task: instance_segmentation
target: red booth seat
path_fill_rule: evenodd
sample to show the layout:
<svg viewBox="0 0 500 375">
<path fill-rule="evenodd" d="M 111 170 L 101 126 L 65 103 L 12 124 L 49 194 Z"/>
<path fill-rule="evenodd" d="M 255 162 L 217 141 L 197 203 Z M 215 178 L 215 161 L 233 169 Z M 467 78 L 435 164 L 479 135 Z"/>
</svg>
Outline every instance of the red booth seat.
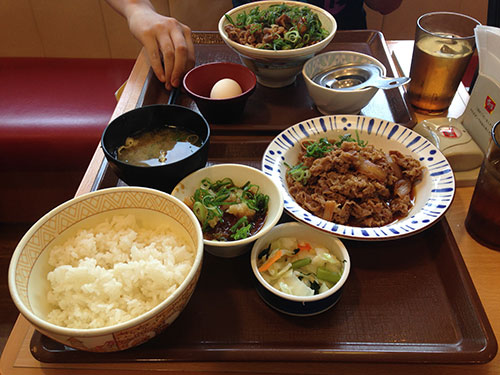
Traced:
<svg viewBox="0 0 500 375">
<path fill-rule="evenodd" d="M 24 58 L 0 58 L 0 222 L 33 222 L 55 206 L 73 197 L 100 139 L 103 130 L 109 121 L 116 104 L 114 93 L 127 80 L 133 65 L 133 60 L 113 59 Z"/>
</svg>

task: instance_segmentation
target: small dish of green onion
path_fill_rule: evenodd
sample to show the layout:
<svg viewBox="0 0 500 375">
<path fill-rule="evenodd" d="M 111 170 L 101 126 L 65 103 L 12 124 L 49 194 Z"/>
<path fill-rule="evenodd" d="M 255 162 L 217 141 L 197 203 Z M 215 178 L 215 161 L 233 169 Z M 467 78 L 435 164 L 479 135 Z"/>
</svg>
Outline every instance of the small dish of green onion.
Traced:
<svg viewBox="0 0 500 375">
<path fill-rule="evenodd" d="M 182 201 L 190 207 L 202 230 L 205 251 L 219 257 L 231 258 L 244 254 L 251 249 L 252 243 L 272 229 L 281 218 L 284 205 L 283 195 L 277 183 L 261 170 L 246 165 L 233 163 L 226 163 L 212 165 L 198 170 L 181 180 L 173 190 L 171 194 Z"/>
</svg>

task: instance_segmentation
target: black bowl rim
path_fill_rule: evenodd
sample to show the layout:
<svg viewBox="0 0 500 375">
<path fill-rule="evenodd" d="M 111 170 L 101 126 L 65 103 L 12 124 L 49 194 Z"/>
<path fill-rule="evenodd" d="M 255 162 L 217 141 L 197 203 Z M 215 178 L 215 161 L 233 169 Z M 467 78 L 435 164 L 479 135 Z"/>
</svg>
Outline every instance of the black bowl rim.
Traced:
<svg viewBox="0 0 500 375">
<path fill-rule="evenodd" d="M 135 108 L 123 113 L 109 122 L 102 133 L 100 145 L 106 157 L 111 159 L 115 163 L 126 168 L 133 168 L 148 169 L 155 168 L 170 167 L 182 162 L 193 157 L 203 151 L 205 145 L 209 144 L 211 134 L 210 125 L 204 116 L 200 113 L 184 106 L 173 104 L 152 104 Z M 197 115 L 202 119 L 207 129 L 207 136 L 203 141 L 202 146 L 192 154 L 185 158 L 172 163 L 162 165 L 150 166 L 143 166 L 133 165 L 119 160 L 106 148 L 104 140 L 109 127 L 120 119 L 129 115 L 133 112 L 140 110 L 146 110 L 154 107 L 174 107 L 181 108 Z"/>
</svg>

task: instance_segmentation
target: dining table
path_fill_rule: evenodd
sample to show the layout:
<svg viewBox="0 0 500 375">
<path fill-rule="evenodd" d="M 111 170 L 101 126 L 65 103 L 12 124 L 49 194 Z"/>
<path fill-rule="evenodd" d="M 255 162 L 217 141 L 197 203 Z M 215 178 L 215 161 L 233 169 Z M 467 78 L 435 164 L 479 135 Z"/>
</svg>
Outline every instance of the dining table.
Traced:
<svg viewBox="0 0 500 375">
<path fill-rule="evenodd" d="M 262 359 L 249 350 L 247 359 L 235 339 L 233 351 L 230 342 L 224 350 L 205 352 L 202 344 L 191 354 L 183 353 L 180 359 L 163 358 L 154 350 L 155 355 L 141 354 L 110 355 L 106 361 L 106 353 L 99 353 L 99 360 L 94 361 L 91 353 L 79 353 L 63 347 L 53 351 L 45 360 L 40 358 L 45 355 L 34 342 L 41 339 L 32 325 L 20 314 L 8 339 L 0 360 L 1 375 L 102 374 L 115 373 L 138 374 L 176 373 L 189 374 L 432 374 L 468 374 L 487 375 L 500 374 L 500 362 L 495 335 L 500 332 L 500 252 L 482 246 L 467 233 L 464 222 L 474 189 L 473 183 L 466 186 L 457 186 L 453 201 L 437 229 L 428 229 L 425 246 L 430 247 L 442 240 L 431 236 L 446 236 L 453 264 L 457 267 L 439 274 L 436 279 L 446 285 L 448 277 L 455 285 L 447 285 L 444 298 L 454 301 L 454 292 L 469 297 L 467 308 L 458 303 L 458 311 L 454 311 L 454 302 L 441 314 L 453 314 L 455 320 L 473 318 L 474 325 L 457 326 L 457 342 L 446 346 L 446 353 L 441 352 L 440 338 L 429 331 L 431 345 L 416 342 L 408 344 L 400 333 L 407 330 L 396 321 L 411 325 L 413 320 L 395 316 L 391 326 L 391 316 L 380 316 L 385 337 L 392 338 L 381 348 L 376 342 L 339 353 L 321 352 L 300 348 L 301 337 L 295 337 L 296 345 L 284 355 L 279 344 L 274 352 L 270 342 Z M 262 151 L 279 131 L 279 126 L 267 132 L 262 121 L 276 122 L 273 114 L 268 114 L 266 118 L 252 114 L 258 103 L 249 103 L 244 116 L 257 118 L 245 128 L 238 128 L 239 124 L 211 124 L 212 130 L 209 158 L 209 163 L 239 162 L 260 168 Z M 171 96 L 156 79 L 152 73 L 146 53 L 142 50 L 120 95 L 110 121 L 128 111 L 151 102 L 168 101 Z M 382 54 L 391 76 L 409 76 L 413 47 L 412 40 L 385 40 L 380 32 L 372 32 L 363 43 L 376 44 L 375 52 Z M 96 150 L 75 196 L 98 189 L 122 184 L 109 168 L 100 145 L 96 145 Z M 400 123 L 411 128 L 418 122 L 433 117 L 413 111 L 406 98 L 406 87 L 394 89 L 393 99 L 386 93 L 381 93 L 392 114 L 388 120 Z M 197 51 L 197 64 L 221 58 L 219 53 L 212 53 L 214 45 L 228 54 L 233 53 L 210 32 L 192 33 Z M 469 91 L 461 84 L 448 111 L 440 116 L 459 118 L 467 107 Z M 285 90 L 305 88 L 298 82 L 295 87 L 284 89 L 265 89 L 259 87 L 261 95 L 271 100 Z M 340 43 L 340 48 L 348 48 L 354 34 L 340 31 L 331 43 Z M 476 336 L 479 345 L 471 349 L 461 336 Z M 181 90 L 178 103 L 197 108 Z M 321 116 L 309 99 L 306 114 L 312 113 Z M 287 119 L 286 106 L 282 115 L 290 126 L 304 119 Z M 365 332 L 356 333 L 370 337 L 373 324 L 364 326 Z M 426 319 L 439 322 L 435 316 L 423 317 L 418 324 L 425 324 Z M 378 116 L 376 109 L 360 113 L 364 115 Z M 437 256 L 428 258 L 428 262 L 443 262 Z M 354 323 L 344 316 L 344 324 Z M 440 303 L 429 298 L 427 304 Z M 72 356 L 70 361 L 64 358 L 68 352 Z M 385 351 L 390 345 L 392 354 Z M 230 330 L 222 325 L 219 330 Z M 307 94 L 304 90 L 301 95 L 306 98 Z M 407 290 L 409 296 L 413 290 Z M 409 347 L 413 353 L 407 353 Z"/>
</svg>

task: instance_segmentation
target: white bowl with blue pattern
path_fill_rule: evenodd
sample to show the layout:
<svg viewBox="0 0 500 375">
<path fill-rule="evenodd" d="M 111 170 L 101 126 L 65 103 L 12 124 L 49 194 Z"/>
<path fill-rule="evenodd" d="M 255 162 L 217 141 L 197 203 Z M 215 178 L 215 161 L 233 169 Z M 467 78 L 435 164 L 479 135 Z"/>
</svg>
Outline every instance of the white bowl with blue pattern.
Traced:
<svg viewBox="0 0 500 375">
<path fill-rule="evenodd" d="M 309 119 L 296 124 L 281 132 L 268 146 L 263 156 L 262 163 L 262 171 L 277 182 L 284 196 L 284 207 L 287 213 L 299 221 L 339 237 L 357 240 L 387 240 L 400 238 L 412 235 L 422 231 L 434 224 L 445 214 L 452 202 L 455 194 L 455 180 L 453 172 L 447 160 L 439 150 L 424 137 L 408 128 L 386 120 L 354 115 L 333 115 Z M 418 159 L 425 168 L 422 180 L 416 184 L 414 206 L 406 217 L 382 227 L 356 227 L 334 223 L 313 215 L 298 205 L 289 193 L 285 176 L 287 169 L 284 163 L 291 165 L 297 164 L 301 140 L 307 139 L 334 138 L 347 133 L 354 135 L 357 130 L 361 139 L 376 147 L 386 151 L 395 150 Z"/>
</svg>

